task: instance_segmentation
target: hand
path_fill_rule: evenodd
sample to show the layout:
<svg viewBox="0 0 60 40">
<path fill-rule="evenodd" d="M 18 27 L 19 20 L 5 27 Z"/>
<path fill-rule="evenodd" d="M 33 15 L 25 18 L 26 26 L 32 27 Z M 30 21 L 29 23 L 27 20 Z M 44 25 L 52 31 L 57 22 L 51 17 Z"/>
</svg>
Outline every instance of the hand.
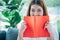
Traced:
<svg viewBox="0 0 60 40">
<path fill-rule="evenodd" d="M 26 23 L 24 21 L 19 25 L 21 25 L 20 28 L 20 32 L 23 33 L 25 31 L 26 27 Z"/>
<path fill-rule="evenodd" d="M 45 23 L 45 28 L 43 29 L 47 28 L 47 29 L 50 34 L 50 38 L 47 39 L 49 40 L 54 40 L 54 36 L 52 35 L 53 31 L 52 33 L 52 28 L 51 24 L 47 21 L 46 25 Z"/>
<path fill-rule="evenodd" d="M 18 39 L 16 40 L 23 40 L 23 32 L 24 32 L 26 28 L 26 24 L 23 20 L 17 25 L 19 28 Z"/>
<path fill-rule="evenodd" d="M 47 27 L 48 30 L 49 23 L 48 20 L 45 24 L 44 31 Z"/>
</svg>

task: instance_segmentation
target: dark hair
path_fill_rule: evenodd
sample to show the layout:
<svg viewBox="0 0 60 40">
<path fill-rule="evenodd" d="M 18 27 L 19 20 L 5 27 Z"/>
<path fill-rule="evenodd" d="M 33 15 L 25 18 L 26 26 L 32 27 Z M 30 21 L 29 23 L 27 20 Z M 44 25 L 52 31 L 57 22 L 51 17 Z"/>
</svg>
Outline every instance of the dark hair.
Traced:
<svg viewBox="0 0 60 40">
<path fill-rule="evenodd" d="M 43 9 L 43 16 L 44 16 L 48 15 L 46 6 L 44 2 L 44 0 L 32 0 L 30 4 L 28 9 L 27 16 L 30 16 L 30 10 L 32 5 L 36 4 L 42 7 Z"/>
</svg>

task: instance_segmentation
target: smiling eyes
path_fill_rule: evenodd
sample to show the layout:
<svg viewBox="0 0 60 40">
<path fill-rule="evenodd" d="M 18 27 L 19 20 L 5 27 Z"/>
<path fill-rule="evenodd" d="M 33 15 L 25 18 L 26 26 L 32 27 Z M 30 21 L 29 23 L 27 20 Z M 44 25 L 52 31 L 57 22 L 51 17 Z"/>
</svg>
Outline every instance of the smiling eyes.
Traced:
<svg viewBox="0 0 60 40">
<path fill-rule="evenodd" d="M 36 11 L 39 12 L 41 11 L 41 9 L 37 9 Z M 32 12 L 36 12 L 35 11 L 35 9 L 31 9 Z"/>
<path fill-rule="evenodd" d="M 41 10 L 42 9 L 38 9 L 37 12 L 40 12 Z"/>
</svg>

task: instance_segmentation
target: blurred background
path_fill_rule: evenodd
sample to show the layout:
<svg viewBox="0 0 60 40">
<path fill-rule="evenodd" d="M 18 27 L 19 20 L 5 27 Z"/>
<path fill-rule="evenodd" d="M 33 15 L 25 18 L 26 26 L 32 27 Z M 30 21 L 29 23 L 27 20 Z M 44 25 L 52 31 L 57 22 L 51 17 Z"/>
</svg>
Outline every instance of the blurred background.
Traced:
<svg viewBox="0 0 60 40">
<path fill-rule="evenodd" d="M 27 11 L 29 4 L 31 1 L 32 0 L 0 0 L 0 30 L 2 30 L 6 31 L 10 28 L 20 28 L 16 26 L 18 25 L 17 24 L 22 20 L 24 16 L 26 16 Z M 50 23 L 53 25 L 51 26 L 55 26 L 60 34 L 60 0 L 44 0 L 47 7 L 48 13 L 50 17 Z"/>
</svg>

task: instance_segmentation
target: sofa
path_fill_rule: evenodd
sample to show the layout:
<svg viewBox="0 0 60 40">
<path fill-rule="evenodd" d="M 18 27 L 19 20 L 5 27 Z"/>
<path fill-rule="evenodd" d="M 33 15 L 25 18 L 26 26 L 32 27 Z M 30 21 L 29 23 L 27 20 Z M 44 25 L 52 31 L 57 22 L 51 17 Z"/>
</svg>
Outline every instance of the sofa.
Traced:
<svg viewBox="0 0 60 40">
<path fill-rule="evenodd" d="M 6 38 L 6 32 L 5 31 L 1 31 L 0 29 L 0 40 L 5 40 Z"/>
<path fill-rule="evenodd" d="M 59 40 L 60 40 L 60 32 L 59 34 Z"/>
<path fill-rule="evenodd" d="M 18 29 L 16 28 L 10 28 L 6 31 L 4 31 L 0 30 L 0 40 L 17 40 L 18 34 Z"/>
</svg>

